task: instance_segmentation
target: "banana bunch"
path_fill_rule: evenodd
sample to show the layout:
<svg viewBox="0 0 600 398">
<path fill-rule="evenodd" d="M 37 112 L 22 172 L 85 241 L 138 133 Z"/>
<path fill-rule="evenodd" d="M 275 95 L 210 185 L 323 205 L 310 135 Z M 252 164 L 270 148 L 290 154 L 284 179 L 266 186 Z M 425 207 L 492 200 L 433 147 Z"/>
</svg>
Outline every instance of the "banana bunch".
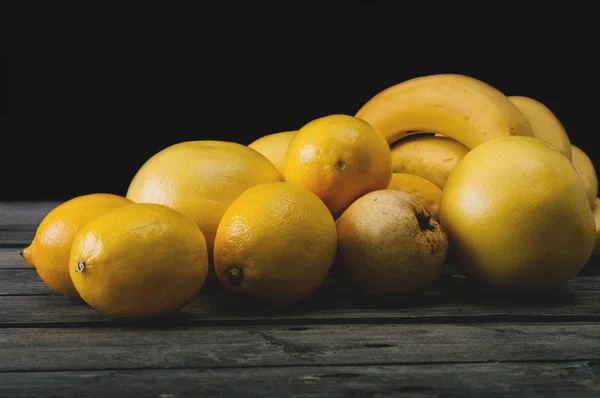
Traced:
<svg viewBox="0 0 600 398">
<path fill-rule="evenodd" d="M 479 79 L 457 74 L 440 74 L 418 77 L 402 82 L 386 89 L 377 94 L 365 103 L 357 112 L 356 116 L 370 123 L 382 133 L 390 144 L 416 132 L 430 132 L 439 133 L 452 138 L 471 148 L 493 138 L 510 135 L 518 135 L 533 136 L 532 128 L 519 108 L 500 91 Z"/>
<path fill-rule="evenodd" d="M 432 182 L 442 190 L 450 173 L 454 168 L 458 162 L 470 149 L 460 142 L 452 138 L 446 136 L 424 133 L 412 135 L 397 141 L 391 145 L 391 152 L 393 173 L 404 173 L 416 175 L 424 178 Z"/>
<path fill-rule="evenodd" d="M 473 77 L 457 74 L 436 74 L 409 79 L 379 92 L 366 102 L 355 115 L 371 124 L 383 134 L 392 150 L 393 172 L 413 174 L 428 179 L 442 190 L 448 177 L 456 165 L 469 150 L 484 142 L 501 136 L 518 135 L 535 137 L 553 146 L 569 159 L 579 174 L 587 192 L 590 205 L 597 216 L 598 238 L 596 252 L 600 257 L 600 200 L 598 196 L 598 177 L 592 161 L 582 149 L 572 144 L 564 127 L 556 115 L 543 103 L 533 98 L 519 95 L 508 96 L 489 84 Z"/>
</svg>

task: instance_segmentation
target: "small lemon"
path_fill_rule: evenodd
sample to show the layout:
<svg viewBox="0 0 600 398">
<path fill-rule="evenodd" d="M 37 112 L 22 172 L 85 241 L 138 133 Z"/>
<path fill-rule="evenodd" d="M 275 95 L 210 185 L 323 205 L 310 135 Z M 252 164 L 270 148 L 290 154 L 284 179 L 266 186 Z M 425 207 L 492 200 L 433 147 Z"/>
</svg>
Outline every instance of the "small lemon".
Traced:
<svg viewBox="0 0 600 398">
<path fill-rule="evenodd" d="M 253 149 L 241 144 L 227 141 L 199 140 L 175 144 L 155 154 L 139 169 L 130 184 L 126 196 L 135 202 L 142 203 L 155 203 L 169 206 L 194 220 L 198 224 L 206 239 L 209 252 L 209 260 L 212 260 L 212 252 L 214 236 L 219 222 L 227 207 L 245 190 L 255 185 L 270 181 L 282 181 L 282 176 L 274 165 L 265 157 Z"/>
<path fill-rule="evenodd" d="M 286 155 L 284 170 L 284 180 L 309 190 L 321 198 L 336 219 L 356 198 L 374 190 L 388 188 L 392 173 L 391 150 L 384 136 L 363 120 L 352 116 L 335 114 L 322 117 L 311 121 L 300 129 L 290 143 Z"/>
<path fill-rule="evenodd" d="M 442 196 L 442 190 L 432 182 L 422 177 L 415 175 L 403 173 L 393 173 L 388 189 L 401 191 L 413 194 L 418 198 L 429 211 L 434 219 L 439 222 L 439 209 Z"/>
<path fill-rule="evenodd" d="M 259 152 L 273 163 L 282 175 L 283 175 L 285 156 L 290 142 L 295 135 L 297 131 L 287 131 L 275 133 L 263 136 L 257 139 L 248 145 L 251 148 Z"/>
<path fill-rule="evenodd" d="M 259 302 L 285 305 L 305 299 L 318 289 L 326 278 L 335 257 L 337 238 L 334 220 L 324 203 L 311 192 L 288 182 L 272 182 L 258 185 L 249 189 L 239 196 L 226 211 L 217 230 L 214 257 L 217 276 L 222 285 L 230 292 L 244 294 Z"/>
<path fill-rule="evenodd" d="M 103 193 L 95 193 L 78 196 L 62 203 L 48 213 L 41 222 L 30 245 L 23 250 L 21 254 L 27 263 L 36 268 L 38 275 L 51 289 L 62 295 L 80 298 L 69 276 L 69 256 L 74 237 L 85 224 L 98 216 L 116 208 L 133 203 L 130 199 L 118 195 Z"/>
<path fill-rule="evenodd" d="M 194 221 L 165 205 L 133 203 L 103 214 L 85 225 L 75 238 L 70 256 L 69 271 L 74 285 L 84 301 L 97 310 L 111 316 L 126 318 L 144 318 L 168 315 L 184 307 L 198 293 L 205 281 L 208 269 L 207 245 L 204 236 Z"/>
</svg>

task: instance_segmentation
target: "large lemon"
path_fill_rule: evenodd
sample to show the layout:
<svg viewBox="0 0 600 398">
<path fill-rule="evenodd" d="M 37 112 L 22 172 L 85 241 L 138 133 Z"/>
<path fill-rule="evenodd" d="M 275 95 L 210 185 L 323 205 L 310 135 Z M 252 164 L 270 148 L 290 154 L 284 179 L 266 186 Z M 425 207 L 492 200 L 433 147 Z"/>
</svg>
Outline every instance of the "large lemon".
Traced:
<svg viewBox="0 0 600 398">
<path fill-rule="evenodd" d="M 134 203 L 103 214 L 85 225 L 75 238 L 70 255 L 69 271 L 74 285 L 84 301 L 95 309 L 108 315 L 125 318 L 145 318 L 167 315 L 184 307 L 198 292 L 206 279 L 208 268 L 208 259 L 205 238 L 195 222 L 175 210 L 163 205 Z"/>
<path fill-rule="evenodd" d="M 440 208 L 441 225 L 448 234 L 451 248 L 459 264 L 469 276 L 493 287 L 525 290 L 531 290 L 557 287 L 565 283 L 582 269 L 591 255 L 595 242 L 595 223 L 585 189 L 576 170 L 562 152 L 538 139 L 524 136 L 512 136 L 490 140 L 473 149 L 464 156 L 450 175 L 444 188 Z"/>
<path fill-rule="evenodd" d="M 227 210 L 219 225 L 215 241 L 214 261 L 217 277 L 227 291 L 244 295 L 259 302 L 277 305 L 285 305 L 305 299 L 319 288 L 329 273 L 336 253 L 337 235 L 334 219 L 324 203 L 312 192 L 287 182 L 271 182 L 250 188 L 237 198 Z"/>
<path fill-rule="evenodd" d="M 142 203 L 155 203 L 169 206 L 194 220 L 198 224 L 206 239 L 209 252 L 209 259 L 212 259 L 212 251 L 214 238 L 218 224 L 227 207 L 245 190 L 257 184 L 272 181 L 281 181 L 282 177 L 274 165 L 260 153 L 242 144 L 224 141 L 202 140 L 175 144 L 155 154 L 141 167 L 131 182 L 126 196 L 135 202 Z"/>
<path fill-rule="evenodd" d="M 383 135 L 363 120 L 352 116 L 335 114 L 326 116 L 310 121 L 300 129 L 290 143 L 286 155 L 284 170 L 285 180 L 309 190 L 321 198 L 336 219 L 357 198 L 371 191 L 387 188 L 392 176 L 392 167 L 390 147 Z"/>
<path fill-rule="evenodd" d="M 261 137 L 248 144 L 249 147 L 257 151 L 263 155 L 276 166 L 279 171 L 283 175 L 284 166 L 286 153 L 290 142 L 295 135 L 297 131 L 293 130 L 294 131 L 287 131 L 269 134 Z"/>
<path fill-rule="evenodd" d="M 41 222 L 30 245 L 23 250 L 21 254 L 28 264 L 34 267 L 42 280 L 53 290 L 62 295 L 80 298 L 70 278 L 68 265 L 71 247 L 75 236 L 86 223 L 109 211 L 134 202 L 122 196 L 105 193 L 93 193 L 75 197 L 62 203 L 48 213 Z"/>
</svg>

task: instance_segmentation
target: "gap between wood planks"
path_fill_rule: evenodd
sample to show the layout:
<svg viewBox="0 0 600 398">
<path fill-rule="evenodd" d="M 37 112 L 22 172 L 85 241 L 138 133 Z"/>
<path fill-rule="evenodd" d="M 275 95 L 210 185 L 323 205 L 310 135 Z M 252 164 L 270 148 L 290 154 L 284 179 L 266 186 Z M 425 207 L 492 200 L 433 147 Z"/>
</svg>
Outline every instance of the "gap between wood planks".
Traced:
<svg viewBox="0 0 600 398">
<path fill-rule="evenodd" d="M 284 369 L 321 368 L 330 368 L 334 367 L 347 368 L 388 367 L 408 367 L 423 368 L 440 366 L 477 365 L 566 365 L 585 367 L 594 370 L 598 368 L 599 382 L 600 380 L 600 360 L 591 358 L 575 358 L 571 359 L 524 360 L 489 360 L 455 361 L 415 362 L 360 363 L 328 364 L 292 364 L 252 365 L 210 366 L 186 367 L 173 367 L 161 368 L 147 367 L 121 368 L 113 367 L 86 369 L 70 369 L 68 368 L 56 370 L 0 370 L 0 374 L 55 373 L 70 372 L 80 372 L 84 373 L 101 372 L 122 372 L 127 374 L 137 371 L 217 371 L 237 370 Z"/>
</svg>

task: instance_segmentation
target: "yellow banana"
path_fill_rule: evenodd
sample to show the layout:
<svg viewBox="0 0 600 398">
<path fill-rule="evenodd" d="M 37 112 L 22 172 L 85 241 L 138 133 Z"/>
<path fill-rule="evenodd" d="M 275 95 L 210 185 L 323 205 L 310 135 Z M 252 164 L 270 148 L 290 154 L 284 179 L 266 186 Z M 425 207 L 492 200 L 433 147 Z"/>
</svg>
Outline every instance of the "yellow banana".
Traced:
<svg viewBox="0 0 600 398">
<path fill-rule="evenodd" d="M 436 136 L 428 134 L 420 134 L 404 138 L 391 145 L 392 166 L 394 173 L 403 173 L 417 175 L 430 181 L 441 189 L 443 189 L 447 179 L 451 172 L 458 162 L 470 149 L 453 138 L 444 136 Z"/>
<path fill-rule="evenodd" d="M 533 132 L 533 136 L 543 141 L 552 145 L 561 151 L 570 159 L 572 158 L 571 151 L 571 145 L 570 140 L 563 126 L 555 114 L 544 104 L 532 98 L 524 96 L 509 96 L 508 98 L 519 108 L 529 123 Z"/>
<path fill-rule="evenodd" d="M 584 151 L 578 147 L 572 144 L 571 147 L 572 157 L 571 161 L 574 167 L 577 171 L 585 187 L 590 205 L 593 206 L 595 200 L 598 195 L 598 179 L 596 171 L 592 161 Z"/>
<path fill-rule="evenodd" d="M 501 136 L 518 135 L 533 136 L 532 130 L 521 111 L 498 89 L 476 78 L 457 74 L 437 74 L 413 78 L 390 87 L 378 93 L 364 104 L 355 115 L 371 124 L 382 133 L 390 144 L 414 132 L 423 131 L 442 134 L 453 138 L 469 148 L 473 148 L 483 142 Z"/>
</svg>

